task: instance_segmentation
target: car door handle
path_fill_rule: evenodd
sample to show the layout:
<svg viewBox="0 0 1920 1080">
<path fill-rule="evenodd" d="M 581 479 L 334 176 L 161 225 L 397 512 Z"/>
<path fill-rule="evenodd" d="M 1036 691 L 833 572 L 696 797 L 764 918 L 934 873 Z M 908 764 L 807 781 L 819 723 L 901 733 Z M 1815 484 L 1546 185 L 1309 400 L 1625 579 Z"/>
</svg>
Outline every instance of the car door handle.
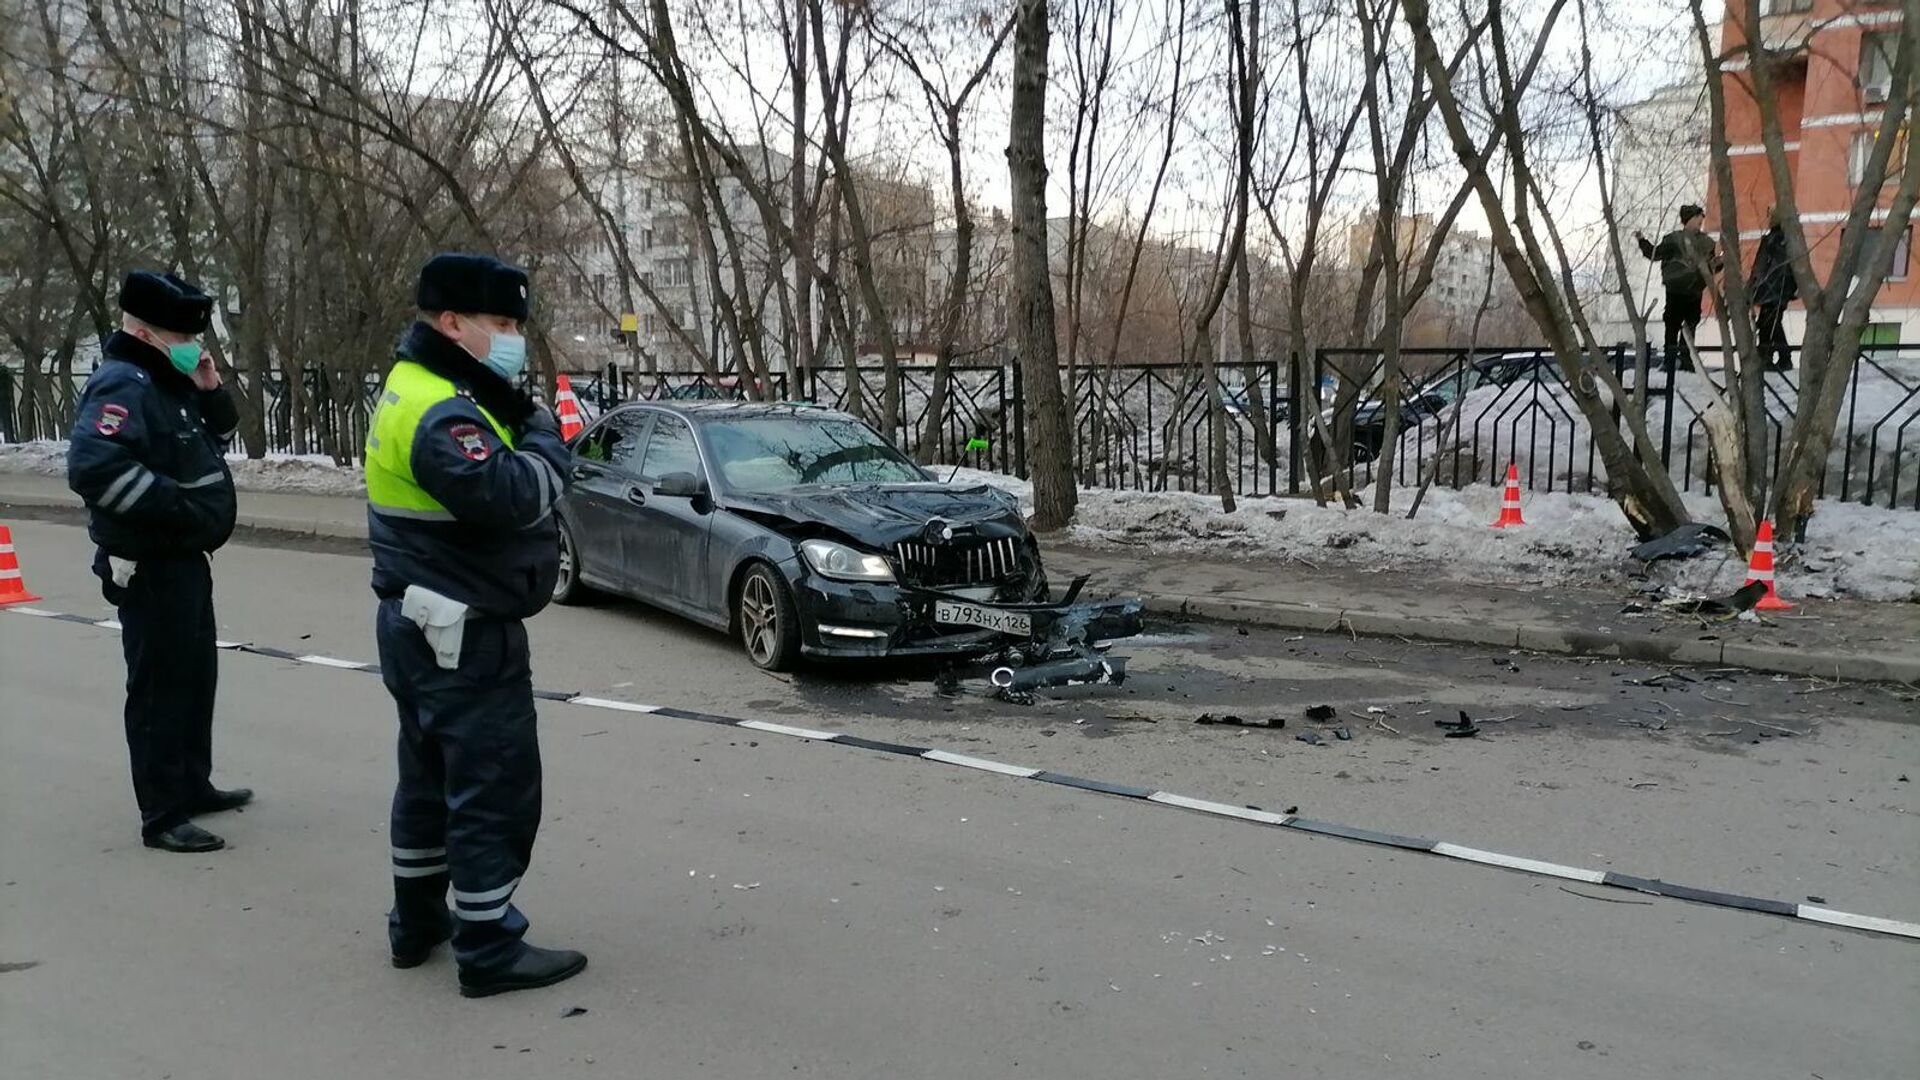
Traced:
<svg viewBox="0 0 1920 1080">
<path fill-rule="evenodd" d="M 592 468 L 583 464 L 575 464 L 571 471 L 572 478 L 576 480 L 585 480 L 595 475 L 595 470 Z"/>
<path fill-rule="evenodd" d="M 638 506 L 644 506 L 646 503 L 646 493 L 640 487 L 629 487 L 625 494 L 626 500 L 632 504 Z"/>
</svg>

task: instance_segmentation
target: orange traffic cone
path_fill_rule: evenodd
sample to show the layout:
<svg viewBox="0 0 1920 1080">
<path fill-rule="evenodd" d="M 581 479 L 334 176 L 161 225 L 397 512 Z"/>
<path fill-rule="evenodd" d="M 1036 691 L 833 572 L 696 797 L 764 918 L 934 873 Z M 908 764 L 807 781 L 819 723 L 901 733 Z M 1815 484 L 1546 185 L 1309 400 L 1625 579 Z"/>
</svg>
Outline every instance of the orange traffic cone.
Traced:
<svg viewBox="0 0 1920 1080">
<path fill-rule="evenodd" d="M 0 606 L 18 603 L 38 601 L 42 598 L 26 591 L 9 528 L 0 525 Z"/>
<path fill-rule="evenodd" d="M 1521 526 L 1527 524 L 1522 517 L 1520 487 L 1516 464 L 1510 463 L 1507 473 L 1500 517 L 1491 527 L 1498 528 Z"/>
<path fill-rule="evenodd" d="M 584 429 L 585 425 L 577 397 L 571 387 L 568 377 L 563 374 L 556 377 L 556 410 L 560 425 L 563 439 L 570 440 Z"/>
<path fill-rule="evenodd" d="M 1746 583 L 1763 582 L 1766 587 L 1766 593 L 1755 606 L 1756 611 L 1780 611 L 1793 610 L 1795 606 L 1780 598 L 1775 589 L 1773 529 L 1769 520 L 1762 520 L 1759 525 L 1755 546 Z"/>
</svg>

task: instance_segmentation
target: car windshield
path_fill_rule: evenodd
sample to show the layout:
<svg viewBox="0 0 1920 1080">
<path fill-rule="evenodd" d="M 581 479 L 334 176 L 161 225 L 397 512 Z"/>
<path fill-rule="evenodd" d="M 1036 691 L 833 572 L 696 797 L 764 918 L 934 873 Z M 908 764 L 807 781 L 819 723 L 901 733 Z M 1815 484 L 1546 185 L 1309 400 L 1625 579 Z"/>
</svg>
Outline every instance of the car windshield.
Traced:
<svg viewBox="0 0 1920 1080">
<path fill-rule="evenodd" d="M 772 416 L 708 422 L 701 426 L 720 477 L 729 489 L 741 492 L 769 493 L 809 484 L 907 483 L 925 481 L 926 475 L 864 424 L 847 419 Z"/>
</svg>

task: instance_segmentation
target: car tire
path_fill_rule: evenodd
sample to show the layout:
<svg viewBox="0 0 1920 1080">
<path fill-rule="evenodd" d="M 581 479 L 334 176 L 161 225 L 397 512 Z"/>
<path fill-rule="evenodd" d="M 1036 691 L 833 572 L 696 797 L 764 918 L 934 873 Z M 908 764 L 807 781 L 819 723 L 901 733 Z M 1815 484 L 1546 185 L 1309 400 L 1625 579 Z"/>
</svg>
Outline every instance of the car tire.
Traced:
<svg viewBox="0 0 1920 1080">
<path fill-rule="evenodd" d="M 570 526 L 562 519 L 559 523 L 560 569 L 551 598 L 556 604 L 573 606 L 584 605 L 593 599 L 593 591 L 580 581 L 581 566 Z"/>
<path fill-rule="evenodd" d="M 741 583 L 735 601 L 734 622 L 745 652 L 752 663 L 763 670 L 778 672 L 791 670 L 798 661 L 800 650 L 800 632 L 797 607 L 787 582 L 775 568 L 765 563 L 757 563 L 749 570 Z"/>
</svg>

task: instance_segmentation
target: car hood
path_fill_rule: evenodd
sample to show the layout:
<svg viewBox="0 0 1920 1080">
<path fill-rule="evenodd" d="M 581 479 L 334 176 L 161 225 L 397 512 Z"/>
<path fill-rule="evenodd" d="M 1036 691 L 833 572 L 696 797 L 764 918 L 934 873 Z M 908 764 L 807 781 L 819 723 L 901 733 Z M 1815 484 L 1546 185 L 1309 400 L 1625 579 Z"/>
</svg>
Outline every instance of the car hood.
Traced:
<svg viewBox="0 0 1920 1080">
<path fill-rule="evenodd" d="M 954 486 L 929 482 L 901 484 L 803 485 L 779 493 L 730 495 L 723 502 L 728 509 L 784 518 L 798 525 L 812 525 L 839 532 L 858 542 L 880 548 L 923 535 L 930 521 L 937 519 L 995 538 L 1026 533 L 1018 502 L 1010 494 L 988 485 Z"/>
</svg>

